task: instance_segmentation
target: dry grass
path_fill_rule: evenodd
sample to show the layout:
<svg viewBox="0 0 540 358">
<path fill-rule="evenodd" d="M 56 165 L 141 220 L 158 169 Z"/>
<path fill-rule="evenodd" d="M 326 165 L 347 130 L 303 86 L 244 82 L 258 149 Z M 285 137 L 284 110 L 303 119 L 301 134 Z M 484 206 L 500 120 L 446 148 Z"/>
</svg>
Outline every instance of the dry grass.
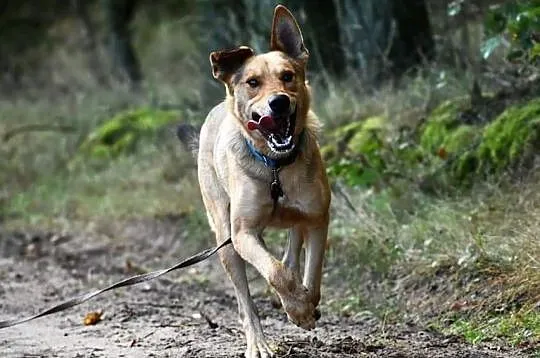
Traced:
<svg viewBox="0 0 540 358">
<path fill-rule="evenodd" d="M 73 82 L 75 90 L 64 95 L 44 96 L 39 100 L 19 99 L 1 102 L 3 119 L 0 123 L 0 135 L 22 125 L 33 124 L 57 124 L 74 127 L 73 133 L 31 132 L 15 136 L 0 147 L 0 213 L 6 226 L 23 227 L 30 225 L 68 229 L 73 223 L 186 213 L 201 217 L 202 210 L 192 159 L 178 147 L 171 131 L 158 143 L 148 142 L 139 150 L 99 167 L 84 164 L 71 168 L 67 165 L 77 153 L 78 146 L 90 131 L 122 109 L 155 102 L 175 104 L 181 106 L 186 120 L 203 121 L 207 108 L 201 108 L 200 89 L 205 81 L 211 81 L 210 72 L 199 72 L 201 61 L 208 61 L 196 49 L 194 18 L 186 17 L 179 21 L 163 23 L 151 30 L 139 32 L 136 42 L 148 81 L 147 96 L 134 95 L 118 87 L 108 91 L 96 87 L 81 56 L 68 56 L 65 48 L 51 55 L 46 67 L 59 77 L 54 86 Z M 480 272 L 499 279 L 508 290 L 501 290 L 490 302 L 494 304 L 514 301 L 528 292 L 527 303 L 538 302 L 540 291 L 540 178 L 536 175 L 524 183 L 482 184 L 472 191 L 452 197 L 434 198 L 404 184 L 399 193 L 391 189 L 370 191 L 342 188 L 334 193 L 329 262 L 333 274 L 345 275 L 357 287 L 346 292 L 344 302 L 356 302 L 354 309 L 361 309 L 370 296 L 363 297 L 366 283 L 382 281 L 398 271 L 405 271 L 416 277 L 429 277 L 439 270 L 450 267 L 459 272 Z M 319 87 L 319 78 L 313 78 L 315 107 L 327 128 L 381 114 L 391 118 L 391 126 L 415 126 L 427 111 L 442 100 L 466 94 L 471 85 L 473 75 L 445 68 L 430 67 L 411 77 L 401 86 L 386 86 L 368 93 L 357 79 L 333 83 L 327 88 Z M 137 26 L 146 27 L 150 20 L 141 16 Z M 354 209 L 345 201 L 344 196 L 352 202 Z M 30 98 L 40 97 L 39 93 L 32 93 Z"/>
<path fill-rule="evenodd" d="M 405 317 L 424 323 L 428 320 L 436 328 L 448 333 L 461 335 L 473 343 L 496 339 L 513 344 L 538 344 L 540 340 L 540 322 L 538 308 L 540 297 L 540 177 L 536 174 L 519 183 L 508 181 L 494 185 L 483 183 L 465 195 L 443 198 L 434 198 L 413 190 L 404 197 L 394 197 L 385 193 L 347 191 L 355 208 L 354 212 L 338 195 L 334 196 L 334 218 L 330 237 L 332 245 L 330 258 L 333 269 L 331 274 L 341 278 L 346 275 L 348 283 L 339 299 L 329 301 L 329 305 L 345 314 L 363 314 L 367 310 L 383 316 Z"/>
</svg>

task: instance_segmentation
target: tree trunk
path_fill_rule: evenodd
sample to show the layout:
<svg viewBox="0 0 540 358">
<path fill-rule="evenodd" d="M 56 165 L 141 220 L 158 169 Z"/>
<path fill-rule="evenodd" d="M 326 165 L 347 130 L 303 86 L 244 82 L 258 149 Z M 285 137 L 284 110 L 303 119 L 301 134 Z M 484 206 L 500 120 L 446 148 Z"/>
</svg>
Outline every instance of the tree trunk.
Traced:
<svg viewBox="0 0 540 358">
<path fill-rule="evenodd" d="M 396 35 L 392 44 L 388 57 L 391 64 L 392 76 L 398 77 L 408 70 L 429 61 L 433 60 L 435 53 L 433 36 L 427 8 L 424 0 L 407 0 L 403 1 L 393 0 L 393 17 L 397 27 Z"/>
<path fill-rule="evenodd" d="M 337 14 L 341 35 L 341 42 L 344 49 L 347 66 L 355 70 L 362 84 L 373 87 L 385 79 L 398 78 L 411 68 L 433 59 L 434 55 L 434 43 L 426 5 L 424 0 L 335 0 L 337 7 Z"/>
<path fill-rule="evenodd" d="M 200 0 L 196 2 L 197 12 L 200 16 L 201 20 L 200 28 L 206 30 L 201 32 L 200 47 L 205 60 L 200 62 L 200 72 L 205 75 L 205 79 L 202 83 L 200 101 L 203 108 L 213 105 L 224 98 L 224 90 L 222 85 L 217 81 L 212 78 L 210 63 L 208 59 L 211 52 L 218 50 L 235 47 L 241 45 L 247 45 L 247 34 L 245 22 L 245 16 L 244 1 L 222 0 Z"/>
<path fill-rule="evenodd" d="M 363 86 L 373 86 L 386 79 L 399 78 L 410 69 L 432 59 L 434 55 L 434 43 L 425 0 L 328 0 L 323 2 L 300 0 L 289 0 L 282 2 L 291 9 L 299 22 L 310 54 L 309 69 L 319 74 L 323 73 L 337 79 L 356 74 Z M 260 53 L 268 50 L 272 17 L 275 2 L 271 0 L 254 1 L 250 0 L 235 1 L 231 0 L 198 1 L 199 13 L 203 15 L 202 28 L 209 29 L 203 42 L 207 53 L 213 50 L 242 45 L 250 46 Z M 222 87 L 216 83 L 204 84 L 203 97 L 222 98 Z M 203 70 L 209 71 L 209 65 L 205 62 Z"/>
<path fill-rule="evenodd" d="M 108 27 L 110 56 L 112 60 L 113 72 L 120 80 L 128 80 L 133 89 L 139 88 L 143 78 L 140 64 L 132 44 L 130 24 L 134 17 L 137 4 L 137 0 L 102 0 L 106 15 L 106 19 Z"/>
<path fill-rule="evenodd" d="M 340 33 L 336 3 L 330 0 L 322 1 L 289 0 L 284 3 L 290 7 L 300 25 L 306 46 L 310 52 L 309 69 L 320 74 L 323 70 L 329 75 L 335 77 L 342 77 L 346 72 L 346 64 L 345 55 L 341 44 Z"/>
<path fill-rule="evenodd" d="M 243 0 L 239 1 L 229 0 L 207 0 L 197 2 L 203 21 L 202 27 L 209 30 L 202 41 L 204 50 L 208 53 L 214 50 L 244 45 L 250 46 L 258 53 L 266 52 L 269 48 L 272 17 L 276 1 L 270 0 Z M 310 52 L 309 69 L 319 73 L 326 72 L 334 76 L 340 76 L 344 74 L 346 69 L 344 56 L 341 46 L 339 33 L 340 29 L 336 20 L 336 10 L 334 2 L 330 1 L 316 2 L 301 0 L 282 1 L 293 12 L 301 27 L 306 45 Z M 202 89 L 203 97 L 203 102 L 208 103 L 207 98 L 211 103 L 223 97 L 223 90 L 219 84 L 214 82 L 205 82 Z M 205 62 L 203 66 L 203 71 L 209 71 L 209 64 Z"/>
</svg>

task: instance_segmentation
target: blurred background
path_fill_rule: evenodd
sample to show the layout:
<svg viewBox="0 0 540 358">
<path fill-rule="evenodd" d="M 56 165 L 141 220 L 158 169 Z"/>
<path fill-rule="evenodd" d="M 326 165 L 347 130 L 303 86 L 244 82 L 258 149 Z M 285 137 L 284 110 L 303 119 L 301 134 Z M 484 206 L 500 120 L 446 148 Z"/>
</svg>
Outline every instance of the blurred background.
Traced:
<svg viewBox="0 0 540 358">
<path fill-rule="evenodd" d="M 482 273 L 507 278 L 507 289 L 472 314 L 441 325 L 444 329 L 487 339 L 498 335 L 520 342 L 538 341 L 540 322 L 537 303 L 540 292 L 540 183 L 539 179 L 540 107 L 540 2 L 480 0 L 355 0 L 311 1 L 283 1 L 299 19 L 310 54 L 309 79 L 314 91 L 313 104 L 324 125 L 321 144 L 333 190 L 333 220 L 330 238 L 329 267 L 357 283 L 366 278 L 379 283 L 398 271 L 425 275 Z M 7 229 L 44 228 L 67 230 L 136 218 L 180 217 L 187 233 L 205 245 L 212 242 L 199 195 L 193 158 L 182 150 L 173 133 L 178 123 L 201 124 L 209 110 L 224 97 L 223 87 L 212 78 L 208 59 L 209 51 L 247 44 L 259 52 L 267 51 L 273 10 L 277 2 L 269 0 L 62 0 L 1 2 L 0 8 L 0 225 Z M 347 290 L 335 304 L 338 310 L 355 310 L 370 301 L 371 290 L 360 284 Z M 495 317 L 515 330 L 485 331 L 483 323 L 501 303 L 519 300 L 519 304 Z M 269 233 L 269 242 L 280 242 L 284 234 Z M 515 319 L 515 312 L 521 312 L 523 319 Z"/>
</svg>

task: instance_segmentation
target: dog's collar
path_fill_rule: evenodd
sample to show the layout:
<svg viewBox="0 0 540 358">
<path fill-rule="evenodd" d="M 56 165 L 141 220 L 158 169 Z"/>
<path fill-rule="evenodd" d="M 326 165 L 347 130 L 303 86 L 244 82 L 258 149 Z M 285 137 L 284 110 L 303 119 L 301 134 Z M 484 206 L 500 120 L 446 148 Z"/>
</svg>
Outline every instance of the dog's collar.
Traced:
<svg viewBox="0 0 540 358">
<path fill-rule="evenodd" d="M 292 164 L 296 159 L 304 140 L 305 131 L 302 131 L 297 144 L 289 155 L 283 158 L 275 159 L 269 157 L 256 150 L 256 149 L 250 141 L 246 139 L 246 144 L 251 155 L 257 160 L 261 162 L 272 171 L 272 180 L 270 186 L 270 195 L 273 201 L 272 217 L 273 216 L 277 208 L 279 198 L 284 196 L 284 194 L 281 183 L 279 179 L 279 172 L 282 167 Z"/>
<path fill-rule="evenodd" d="M 276 159 L 271 158 L 263 154 L 255 148 L 253 144 L 250 140 L 246 139 L 245 140 L 248 149 L 251 155 L 257 160 L 263 163 L 267 167 L 271 169 L 279 169 L 285 166 L 292 164 L 296 159 L 300 151 L 300 147 L 301 147 L 303 143 L 304 135 L 305 131 L 302 131 L 300 135 L 299 134 L 299 139 L 297 144 L 288 156 Z"/>
</svg>

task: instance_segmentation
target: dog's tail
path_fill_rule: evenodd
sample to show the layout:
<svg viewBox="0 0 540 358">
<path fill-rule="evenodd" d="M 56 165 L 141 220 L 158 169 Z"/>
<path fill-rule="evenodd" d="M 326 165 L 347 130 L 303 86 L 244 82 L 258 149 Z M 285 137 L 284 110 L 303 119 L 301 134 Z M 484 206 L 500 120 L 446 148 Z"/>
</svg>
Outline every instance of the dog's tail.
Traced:
<svg viewBox="0 0 540 358">
<path fill-rule="evenodd" d="M 191 152 L 196 159 L 197 157 L 199 145 L 199 136 L 200 128 L 187 123 L 183 123 L 177 126 L 176 134 L 178 138 L 183 145 L 185 149 Z"/>
</svg>

